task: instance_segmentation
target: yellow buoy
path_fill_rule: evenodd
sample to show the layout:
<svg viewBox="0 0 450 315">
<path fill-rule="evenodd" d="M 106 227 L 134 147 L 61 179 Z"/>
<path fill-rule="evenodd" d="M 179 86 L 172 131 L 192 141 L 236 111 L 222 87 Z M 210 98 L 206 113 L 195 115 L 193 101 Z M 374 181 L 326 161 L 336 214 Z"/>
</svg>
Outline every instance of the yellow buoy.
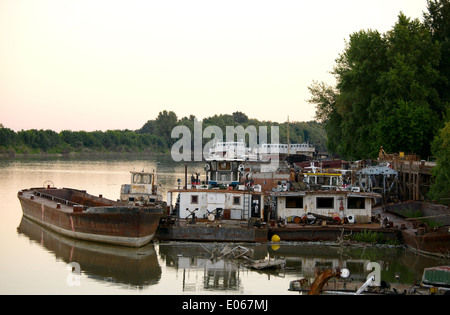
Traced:
<svg viewBox="0 0 450 315">
<path fill-rule="evenodd" d="M 279 236 L 275 234 L 274 234 L 271 239 L 272 242 L 280 242 L 281 240 Z"/>
</svg>

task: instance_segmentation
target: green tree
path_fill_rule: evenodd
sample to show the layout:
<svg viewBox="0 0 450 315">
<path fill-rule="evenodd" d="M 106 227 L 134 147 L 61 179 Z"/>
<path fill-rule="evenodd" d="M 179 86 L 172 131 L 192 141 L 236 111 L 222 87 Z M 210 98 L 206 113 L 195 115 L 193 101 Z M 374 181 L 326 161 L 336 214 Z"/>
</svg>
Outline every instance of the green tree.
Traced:
<svg viewBox="0 0 450 315">
<path fill-rule="evenodd" d="M 385 34 L 370 30 L 353 33 L 344 51 L 336 61 L 334 71 L 337 81 L 336 89 L 314 81 L 309 90 L 312 95 L 310 102 L 316 104 L 316 119 L 325 123 L 328 139 L 327 145 L 330 151 L 348 158 L 358 159 L 376 156 L 381 145 L 389 152 L 405 151 L 413 152 L 425 157 L 430 155 L 430 144 L 442 121 L 444 106 L 435 85 L 439 79 L 439 73 L 436 69 L 440 59 L 440 43 L 433 40 L 430 31 L 418 20 L 411 20 L 401 13 L 393 29 Z"/>
<path fill-rule="evenodd" d="M 155 125 L 155 129 L 154 134 L 161 137 L 166 140 L 169 145 L 173 144 L 176 140 L 171 138 L 171 134 L 172 130 L 176 125 L 178 120 L 177 116 L 173 111 L 169 111 L 169 112 L 165 110 L 164 111 L 159 113 L 157 119 L 156 117 Z"/>
<path fill-rule="evenodd" d="M 450 0 L 432 0 L 434 1 L 427 0 L 427 4 L 428 12 L 424 12 L 424 25 L 430 30 L 433 41 L 436 41 L 440 43 L 441 57 L 436 68 L 439 72 L 439 77 L 436 83 L 436 88 L 438 91 L 442 101 L 442 108 L 437 109 L 441 115 L 441 117 L 445 115 L 446 109 L 449 105 L 450 101 Z"/>
<path fill-rule="evenodd" d="M 430 32 L 417 20 L 411 20 L 401 13 L 399 19 L 392 30 L 387 35 L 389 50 L 387 57 L 389 65 L 389 70 L 383 73 L 379 81 L 382 87 L 379 96 L 374 100 L 375 108 L 379 109 L 375 118 L 377 122 L 376 131 L 377 142 L 374 149 L 382 145 L 387 150 L 393 152 L 404 151 L 416 153 L 424 157 L 430 156 L 431 150 L 430 144 L 440 124 L 439 116 L 441 116 L 441 101 L 434 85 L 437 81 L 439 75 L 435 67 L 439 64 L 440 54 L 439 43 L 432 41 Z"/>
<path fill-rule="evenodd" d="M 6 147 L 15 145 L 17 142 L 17 134 L 12 130 L 8 128 L 5 128 L 1 127 L 0 130 L 0 147 Z"/>
<path fill-rule="evenodd" d="M 248 123 L 248 116 L 244 113 L 239 111 L 235 111 L 237 112 L 232 113 L 233 119 L 235 124 L 244 124 Z"/>
<path fill-rule="evenodd" d="M 336 89 L 322 82 L 314 81 L 312 85 L 308 87 L 311 97 L 308 102 L 316 105 L 316 109 L 315 118 L 318 122 L 323 124 L 327 135 L 327 139 L 326 146 L 329 151 L 337 153 L 342 151 L 340 146 L 342 135 L 341 122 L 342 124 L 342 117 L 337 110 L 336 105 L 336 100 L 338 92 Z"/>
<path fill-rule="evenodd" d="M 79 132 L 74 132 L 70 130 L 64 130 L 60 132 L 60 133 L 62 141 L 70 146 L 75 149 L 83 146 L 83 141 L 81 135 L 80 136 Z"/>
<path fill-rule="evenodd" d="M 437 157 L 437 166 L 433 170 L 433 183 L 430 188 L 429 195 L 430 198 L 438 201 L 444 204 L 450 205 L 450 120 L 448 120 L 445 125 L 444 128 L 440 129 L 434 141 L 432 146 L 433 150 L 433 154 Z"/>
<path fill-rule="evenodd" d="M 366 31 L 360 31 L 351 35 L 350 40 L 346 49 L 337 60 L 337 64 L 334 69 L 334 73 L 337 79 L 337 88 L 340 92 L 336 97 L 336 110 L 342 118 L 340 128 L 342 129 L 341 142 L 345 145 L 340 148 L 346 156 L 355 158 L 370 155 L 373 136 L 372 130 L 373 116 L 371 105 L 373 96 L 380 93 L 380 85 L 377 83 L 381 75 L 387 68 L 386 62 L 387 46 L 385 38 L 377 31 L 368 30 Z"/>
<path fill-rule="evenodd" d="M 143 133 L 150 134 L 155 134 L 156 128 L 156 120 L 148 120 L 137 132 L 141 134 L 145 134 Z"/>
</svg>

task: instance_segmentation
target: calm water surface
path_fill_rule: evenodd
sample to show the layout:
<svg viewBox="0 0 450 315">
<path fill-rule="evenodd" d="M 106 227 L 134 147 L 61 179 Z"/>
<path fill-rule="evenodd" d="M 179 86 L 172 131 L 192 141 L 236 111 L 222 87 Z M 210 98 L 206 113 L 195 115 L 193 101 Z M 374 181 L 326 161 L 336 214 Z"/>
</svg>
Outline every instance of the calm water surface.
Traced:
<svg viewBox="0 0 450 315">
<path fill-rule="evenodd" d="M 176 188 L 178 178 L 184 180 L 184 163 L 175 163 L 168 156 L 143 158 L 65 158 L 0 160 L 0 294 L 212 294 L 299 294 L 288 290 L 290 281 L 305 277 L 313 277 L 315 267 L 347 267 L 351 271 L 353 279 L 364 281 L 369 272 L 363 267 L 369 262 L 378 262 L 381 267 L 381 280 L 411 284 L 420 280 L 423 268 L 448 263 L 436 258 L 421 256 L 403 248 L 377 247 L 344 247 L 320 244 L 300 243 L 282 243 L 276 246 L 266 245 L 243 245 L 254 250 L 254 259 L 281 258 L 286 260 L 286 268 L 279 271 L 264 272 L 251 270 L 235 262 L 211 259 L 211 253 L 223 248 L 224 244 L 212 243 L 154 242 L 142 248 L 134 249 L 102 245 L 70 239 L 51 232 L 23 218 L 17 192 L 21 189 L 41 186 L 49 179 L 57 187 L 69 187 L 83 189 L 92 194 L 101 194 L 110 199 L 119 198 L 121 184 L 130 182 L 130 170 L 151 170 L 157 168 L 159 181 L 164 198 L 168 189 Z M 202 171 L 202 163 L 190 166 L 189 172 Z"/>
</svg>

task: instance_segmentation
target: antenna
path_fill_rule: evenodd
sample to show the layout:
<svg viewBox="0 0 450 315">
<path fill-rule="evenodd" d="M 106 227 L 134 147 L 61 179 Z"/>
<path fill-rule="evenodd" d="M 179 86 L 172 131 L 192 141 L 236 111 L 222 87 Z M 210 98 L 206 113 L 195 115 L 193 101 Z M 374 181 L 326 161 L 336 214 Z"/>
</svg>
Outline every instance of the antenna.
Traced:
<svg viewBox="0 0 450 315">
<path fill-rule="evenodd" d="M 287 116 L 287 155 L 290 156 L 290 142 L 289 127 L 289 116 Z"/>
</svg>

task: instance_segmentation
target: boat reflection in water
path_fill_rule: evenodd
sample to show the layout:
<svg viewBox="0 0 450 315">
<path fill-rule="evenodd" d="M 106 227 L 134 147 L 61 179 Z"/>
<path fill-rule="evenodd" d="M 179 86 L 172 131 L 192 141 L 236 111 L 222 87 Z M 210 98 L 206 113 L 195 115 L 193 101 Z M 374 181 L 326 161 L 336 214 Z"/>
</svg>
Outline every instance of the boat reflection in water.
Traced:
<svg viewBox="0 0 450 315">
<path fill-rule="evenodd" d="M 282 256 L 286 257 L 286 267 L 291 269 L 301 269 L 300 280 L 291 282 L 289 290 L 307 292 L 319 275 L 326 270 L 342 270 L 347 269 L 351 276 L 333 277 L 325 284 L 323 290 L 329 294 L 356 294 L 368 280 L 374 276 L 377 284 L 371 281 L 368 285 L 376 287 L 371 293 L 384 294 L 422 294 L 427 290 L 418 292 L 423 273 L 418 271 L 431 266 L 438 266 L 443 262 L 438 259 L 419 255 L 410 250 L 399 247 L 379 246 L 366 246 L 362 244 L 350 246 L 340 246 L 336 245 L 328 246 L 297 246 L 291 244 L 271 250 L 271 255 Z M 300 281 L 300 288 L 291 287 L 293 283 Z"/>
<path fill-rule="evenodd" d="M 290 282 L 302 278 L 308 279 L 309 283 L 313 282 L 316 268 L 326 269 L 347 268 L 351 273 L 350 278 L 345 280 L 347 289 L 354 291 L 364 283 L 371 271 L 366 269 L 369 263 L 376 262 L 380 265 L 381 280 L 402 291 L 408 289 L 421 281 L 424 268 L 442 265 L 442 261 L 434 257 L 416 255 L 413 251 L 399 247 L 353 246 L 342 246 L 318 243 L 281 243 L 276 244 L 172 242 L 159 242 L 156 246 L 152 243 L 140 248 L 131 248 L 77 240 L 59 235 L 23 217 L 18 228 L 18 233 L 26 237 L 66 263 L 74 262 L 79 263 L 82 275 L 99 282 L 121 287 L 142 289 L 152 286 L 159 294 L 204 293 L 258 294 L 269 290 L 271 294 L 299 294 L 289 290 Z M 232 259 L 219 255 L 227 245 L 230 249 L 241 246 L 251 251 L 249 258 L 254 261 L 262 260 L 267 261 L 281 260 L 285 262 L 281 268 L 256 270 L 248 266 L 248 259 Z M 339 280 L 328 281 L 330 289 L 339 285 Z M 164 287 L 171 278 L 170 290 Z M 166 282 L 161 280 L 163 271 L 166 275 Z"/>
<path fill-rule="evenodd" d="M 241 245 L 251 250 L 253 260 L 285 260 L 285 264 L 282 268 L 257 270 L 248 267 L 245 260 L 239 259 L 220 259 L 217 254 L 226 246 L 232 247 L 240 245 L 233 243 L 222 244 L 212 243 L 167 242 L 159 244 L 159 255 L 165 263 L 167 271 L 176 269 L 182 292 L 234 292 L 238 294 L 247 292 L 249 284 L 262 275 L 266 275 L 264 284 L 273 288 L 272 294 L 287 294 L 290 281 L 303 277 L 311 283 L 314 281 L 316 268 L 324 269 L 331 268 L 346 268 L 350 270 L 351 277 L 345 280 L 346 289 L 356 291 L 366 280 L 371 270 L 367 270 L 368 263 L 376 262 L 380 267 L 381 278 L 384 284 L 391 285 L 395 290 L 402 291 L 413 287 L 415 283 L 419 283 L 422 275 L 418 270 L 431 266 L 439 265 L 439 260 L 429 257 L 415 255 L 412 251 L 399 247 L 381 247 L 323 245 L 316 243 L 281 243 L 277 245 L 269 244 L 247 244 Z M 329 281 L 330 287 L 338 286 L 338 281 Z"/>
<path fill-rule="evenodd" d="M 226 247 L 232 248 L 239 245 L 236 243 L 201 243 L 179 242 L 159 243 L 159 254 L 166 263 L 166 267 L 182 272 L 182 291 L 187 292 L 212 291 L 217 292 L 222 292 L 229 291 L 239 293 L 244 291 L 241 273 L 246 269 L 243 265 L 244 260 L 238 259 L 225 259 L 220 257 L 220 252 Z M 267 255 L 267 244 L 250 245 L 246 244 L 244 245 L 252 251 L 252 259 L 264 259 Z M 272 271 L 277 273 L 280 271 Z"/>
<path fill-rule="evenodd" d="M 18 233 L 41 245 L 47 250 L 55 255 L 56 258 L 68 263 L 74 262 L 79 264 L 83 274 L 92 279 L 128 287 L 132 286 L 141 289 L 158 283 L 161 277 L 161 268 L 158 262 L 156 251 L 152 243 L 139 248 L 134 248 L 110 245 L 79 240 L 63 236 L 41 226 L 23 216 L 20 224 L 17 229 Z"/>
</svg>

